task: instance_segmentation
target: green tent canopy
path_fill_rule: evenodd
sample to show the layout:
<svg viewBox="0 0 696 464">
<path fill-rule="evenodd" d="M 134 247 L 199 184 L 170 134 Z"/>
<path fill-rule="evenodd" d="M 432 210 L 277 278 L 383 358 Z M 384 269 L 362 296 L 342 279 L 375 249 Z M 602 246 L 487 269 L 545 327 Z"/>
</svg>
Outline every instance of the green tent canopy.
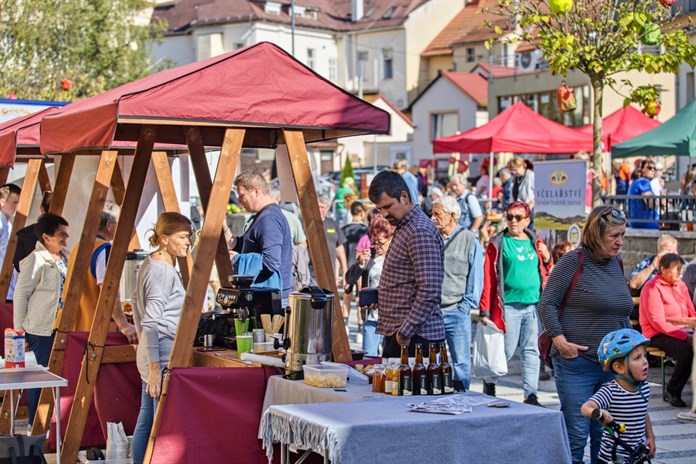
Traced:
<svg viewBox="0 0 696 464">
<path fill-rule="evenodd" d="M 659 126 L 634 138 L 613 146 L 611 150 L 612 158 L 620 158 L 634 156 L 663 155 L 671 155 L 696 157 L 696 99 L 692 99 L 671 118 Z"/>
</svg>

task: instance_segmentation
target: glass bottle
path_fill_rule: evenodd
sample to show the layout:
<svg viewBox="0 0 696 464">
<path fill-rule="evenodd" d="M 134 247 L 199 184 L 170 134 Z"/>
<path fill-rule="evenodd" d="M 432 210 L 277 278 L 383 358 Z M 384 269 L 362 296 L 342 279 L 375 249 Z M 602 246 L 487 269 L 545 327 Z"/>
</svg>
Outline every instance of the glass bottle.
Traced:
<svg viewBox="0 0 696 464">
<path fill-rule="evenodd" d="M 388 395 L 392 395 L 393 373 L 392 364 L 387 364 L 385 368 L 385 384 L 384 393 Z"/>
<path fill-rule="evenodd" d="M 399 396 L 409 396 L 413 395 L 412 371 L 409 364 L 408 349 L 408 345 L 401 345 L 401 361 L 398 368 L 399 386 Z"/>
<path fill-rule="evenodd" d="M 423 363 L 423 351 L 422 344 L 415 344 L 416 355 L 415 364 L 413 368 L 413 395 L 427 395 L 428 393 L 427 374 L 426 369 Z"/>
<path fill-rule="evenodd" d="M 391 394 L 394 396 L 398 396 L 400 391 L 399 372 L 399 366 L 396 362 L 392 366 L 392 387 Z"/>
<path fill-rule="evenodd" d="M 427 367 L 428 393 L 430 395 L 438 395 L 442 394 L 442 386 L 440 366 L 437 361 L 437 352 L 435 343 L 431 343 L 429 350 L 429 364 Z"/>
<path fill-rule="evenodd" d="M 440 367 L 442 379 L 442 388 L 443 394 L 450 394 L 454 393 L 453 376 L 453 371 L 451 366 L 448 361 L 447 347 L 445 343 L 440 343 L 440 358 L 441 362 Z"/>
</svg>

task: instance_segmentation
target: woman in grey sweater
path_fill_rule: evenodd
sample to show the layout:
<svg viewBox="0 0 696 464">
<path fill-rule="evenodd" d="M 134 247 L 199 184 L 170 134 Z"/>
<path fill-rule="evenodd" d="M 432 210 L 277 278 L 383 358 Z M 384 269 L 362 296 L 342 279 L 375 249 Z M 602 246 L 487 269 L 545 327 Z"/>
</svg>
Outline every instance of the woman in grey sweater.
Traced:
<svg viewBox="0 0 696 464">
<path fill-rule="evenodd" d="M 161 388 L 161 373 L 168 363 L 180 317 L 186 291 L 175 265 L 177 257 L 186 257 L 190 249 L 192 230 L 190 220 L 179 213 L 165 212 L 160 215 L 149 239 L 150 245 L 158 248 L 145 259 L 138 273 L 138 285 L 136 289 L 136 307 L 134 313 L 134 318 L 140 342 L 137 351 L 137 365 L 143 384 L 140 410 L 133 437 L 133 464 L 142 463 L 145 454 Z"/>
<path fill-rule="evenodd" d="M 603 337 L 610 332 L 623 328 L 630 328 L 629 317 L 633 304 L 623 273 L 622 264 L 618 255 L 622 245 L 627 222 L 624 213 L 608 206 L 601 206 L 593 209 L 588 217 L 582 233 L 581 248 L 566 253 L 554 267 L 543 290 L 538 307 L 539 314 L 544 327 L 553 341 L 551 352 L 557 389 L 565 421 L 574 464 L 582 462 L 588 434 L 591 440 L 591 464 L 596 463 L 601 439 L 601 423 L 585 418 L 580 412 L 581 406 L 605 383 L 613 378 L 613 374 L 604 372 L 598 360 L 597 349 Z M 565 300 L 565 305 L 559 318 L 557 311 Z M 579 277 L 573 287 L 574 276 L 579 272 Z"/>
</svg>

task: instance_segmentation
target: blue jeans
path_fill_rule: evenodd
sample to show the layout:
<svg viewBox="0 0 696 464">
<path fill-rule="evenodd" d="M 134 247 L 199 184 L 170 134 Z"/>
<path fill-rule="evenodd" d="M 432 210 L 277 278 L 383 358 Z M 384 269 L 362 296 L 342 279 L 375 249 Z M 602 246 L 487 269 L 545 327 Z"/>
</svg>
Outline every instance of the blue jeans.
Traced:
<svg viewBox="0 0 696 464">
<path fill-rule="evenodd" d="M 569 440 L 573 461 L 583 462 L 584 451 L 589 435 L 590 439 L 591 464 L 596 464 L 600 446 L 602 432 L 600 423 L 583 417 L 580 411 L 582 404 L 588 400 L 605 383 L 613 379 L 614 374 L 603 372 L 599 363 L 581 357 L 566 359 L 557 355 L 552 358 L 554 370 L 554 377 Z"/>
<path fill-rule="evenodd" d="M 141 402 L 140 409 L 133 435 L 132 448 L 133 464 L 142 464 L 146 451 L 153 423 L 154 417 L 158 402 L 158 400 L 151 397 L 146 391 L 146 383 L 142 382 Z"/>
<path fill-rule="evenodd" d="M 508 364 L 519 345 L 522 371 L 523 387 L 525 399 L 532 394 L 537 395 L 539 368 L 539 357 L 537 344 L 538 332 L 537 312 L 535 303 L 531 305 L 518 303 L 504 304 L 504 315 L 506 330 L 504 337 L 505 353 Z M 495 379 L 483 379 L 488 383 L 495 383 Z"/>
<path fill-rule="evenodd" d="M 461 301 L 454 309 L 442 311 L 444 316 L 446 340 L 451 356 L 451 363 L 453 367 L 454 377 L 454 381 L 457 383 L 461 382 L 461 386 L 466 390 L 469 390 L 471 377 L 471 324 L 470 309 Z"/>
<path fill-rule="evenodd" d="M 371 356 L 378 356 L 379 354 L 378 350 L 383 341 L 382 335 L 376 333 L 377 321 L 364 321 L 362 326 L 363 332 L 363 343 L 362 347 L 366 355 Z"/>
<path fill-rule="evenodd" d="M 47 368 L 49 362 L 55 335 L 55 331 L 51 336 L 42 336 L 26 333 L 27 344 L 36 357 L 37 363 Z M 27 392 L 27 401 L 29 413 L 29 425 L 32 426 L 40 397 L 41 389 L 29 389 Z"/>
</svg>

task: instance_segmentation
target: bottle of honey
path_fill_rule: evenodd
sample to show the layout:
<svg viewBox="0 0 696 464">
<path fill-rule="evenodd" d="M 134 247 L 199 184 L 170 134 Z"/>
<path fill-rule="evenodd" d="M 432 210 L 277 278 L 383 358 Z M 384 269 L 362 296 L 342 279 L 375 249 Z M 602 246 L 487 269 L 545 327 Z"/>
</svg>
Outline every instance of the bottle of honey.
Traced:
<svg viewBox="0 0 696 464">
<path fill-rule="evenodd" d="M 429 354 L 429 364 L 427 368 L 428 392 L 429 395 L 438 395 L 442 394 L 442 384 L 440 367 L 437 361 L 437 354 L 436 343 L 430 343 Z"/>
</svg>

